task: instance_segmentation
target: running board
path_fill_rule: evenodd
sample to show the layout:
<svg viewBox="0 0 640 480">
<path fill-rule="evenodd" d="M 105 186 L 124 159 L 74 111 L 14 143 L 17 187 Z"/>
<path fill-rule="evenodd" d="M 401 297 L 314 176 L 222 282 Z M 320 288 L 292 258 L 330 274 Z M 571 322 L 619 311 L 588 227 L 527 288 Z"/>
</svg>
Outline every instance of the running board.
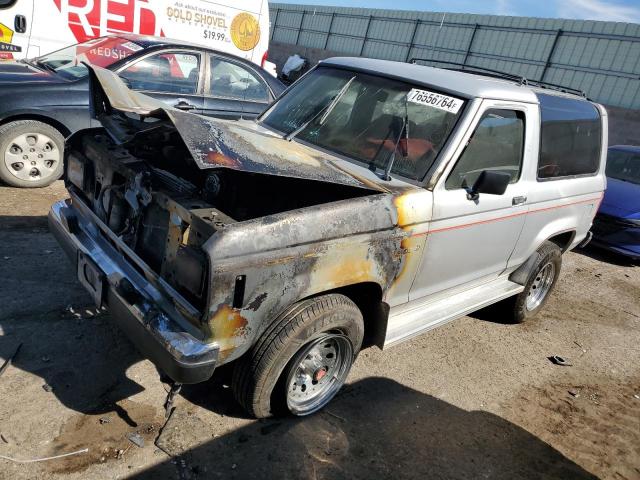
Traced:
<svg viewBox="0 0 640 480">
<path fill-rule="evenodd" d="M 427 299 L 419 299 L 393 309 L 390 313 L 384 347 L 386 348 L 402 342 L 427 331 L 473 312 L 523 291 L 524 287 L 503 277 L 471 289 L 436 300 L 431 297 Z"/>
</svg>

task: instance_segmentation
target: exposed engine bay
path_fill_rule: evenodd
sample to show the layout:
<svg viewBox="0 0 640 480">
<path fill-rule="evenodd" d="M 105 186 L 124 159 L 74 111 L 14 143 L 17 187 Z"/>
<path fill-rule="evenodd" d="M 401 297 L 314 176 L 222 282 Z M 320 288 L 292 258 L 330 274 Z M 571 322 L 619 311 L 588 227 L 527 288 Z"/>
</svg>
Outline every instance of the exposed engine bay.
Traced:
<svg viewBox="0 0 640 480">
<path fill-rule="evenodd" d="M 155 272 L 171 285 L 195 307 L 202 310 L 206 304 L 208 259 L 202 249 L 203 244 L 213 235 L 235 223 L 305 207 L 375 193 L 359 187 L 222 168 L 201 169 L 187 160 L 190 153 L 175 130 L 164 126 L 145 136 L 145 142 L 130 141 L 118 146 L 103 129 L 87 130 L 69 140 L 67 159 L 67 181 L 68 185 L 117 236 L 128 246 Z"/>
</svg>

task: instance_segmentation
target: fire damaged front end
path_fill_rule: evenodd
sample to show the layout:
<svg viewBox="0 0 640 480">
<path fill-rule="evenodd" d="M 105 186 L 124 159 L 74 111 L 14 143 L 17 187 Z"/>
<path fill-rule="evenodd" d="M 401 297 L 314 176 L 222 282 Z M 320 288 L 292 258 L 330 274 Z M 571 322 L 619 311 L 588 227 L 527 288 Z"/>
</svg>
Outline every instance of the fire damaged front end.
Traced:
<svg viewBox="0 0 640 480">
<path fill-rule="evenodd" d="M 108 306 L 114 319 L 142 353 L 179 383 L 195 383 L 208 379 L 217 366 L 236 359 L 249 349 L 272 321 L 296 301 L 350 285 L 369 285 L 380 291 L 379 304 L 383 295 L 399 285 L 418 260 L 410 256 L 420 248 L 408 239 L 410 227 L 415 213 L 410 191 L 392 193 L 323 158 L 316 150 L 285 140 L 248 122 L 217 121 L 165 108 L 146 97 L 130 92 L 111 72 L 92 70 L 92 111 L 105 128 L 85 130 L 68 139 L 66 150 L 66 183 L 71 199 L 54 204 L 49 215 L 51 229 L 77 268 L 78 278 L 99 305 Z"/>
</svg>

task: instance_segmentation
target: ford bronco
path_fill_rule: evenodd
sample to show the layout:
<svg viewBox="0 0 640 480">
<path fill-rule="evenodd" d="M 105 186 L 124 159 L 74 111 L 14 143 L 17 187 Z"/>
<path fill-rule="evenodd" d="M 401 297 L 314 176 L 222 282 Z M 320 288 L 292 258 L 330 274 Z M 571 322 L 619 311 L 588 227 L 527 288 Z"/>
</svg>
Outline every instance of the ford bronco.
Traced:
<svg viewBox="0 0 640 480">
<path fill-rule="evenodd" d="M 498 301 L 512 322 L 520 322 L 539 313 L 559 277 L 562 253 L 585 241 L 605 188 L 604 164 L 607 147 L 607 117 L 605 109 L 574 93 L 517 80 L 372 59 L 336 58 L 323 61 L 294 84 L 255 121 L 214 120 L 170 108 L 129 89 L 112 72 L 92 67 L 92 113 L 103 127 L 76 132 L 66 143 L 66 184 L 71 198 L 53 205 L 49 215 L 50 227 L 77 268 L 78 278 L 99 305 L 107 306 L 115 320 L 141 352 L 177 383 L 195 383 L 209 379 L 217 366 L 233 362 L 233 390 L 238 401 L 256 418 L 284 412 L 305 416 L 324 407 L 341 388 L 360 349 L 374 344 L 384 349 Z"/>
</svg>

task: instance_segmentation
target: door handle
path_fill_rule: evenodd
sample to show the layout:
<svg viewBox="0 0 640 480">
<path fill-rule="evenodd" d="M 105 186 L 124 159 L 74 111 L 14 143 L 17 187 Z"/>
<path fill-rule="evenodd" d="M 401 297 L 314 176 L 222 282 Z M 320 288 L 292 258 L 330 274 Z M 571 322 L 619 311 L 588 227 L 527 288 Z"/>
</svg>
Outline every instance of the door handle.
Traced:
<svg viewBox="0 0 640 480">
<path fill-rule="evenodd" d="M 27 20 L 25 16 L 23 15 L 16 15 L 14 20 L 14 24 L 15 30 L 18 33 L 26 33 L 27 29 Z"/>
<path fill-rule="evenodd" d="M 523 204 L 527 201 L 527 197 L 525 196 L 517 196 L 512 198 L 512 205 L 519 205 Z"/>
<path fill-rule="evenodd" d="M 174 109 L 175 108 L 186 111 L 195 109 L 196 107 L 197 106 L 191 104 L 185 100 L 183 99 L 178 99 L 177 103 L 174 105 Z"/>
</svg>

